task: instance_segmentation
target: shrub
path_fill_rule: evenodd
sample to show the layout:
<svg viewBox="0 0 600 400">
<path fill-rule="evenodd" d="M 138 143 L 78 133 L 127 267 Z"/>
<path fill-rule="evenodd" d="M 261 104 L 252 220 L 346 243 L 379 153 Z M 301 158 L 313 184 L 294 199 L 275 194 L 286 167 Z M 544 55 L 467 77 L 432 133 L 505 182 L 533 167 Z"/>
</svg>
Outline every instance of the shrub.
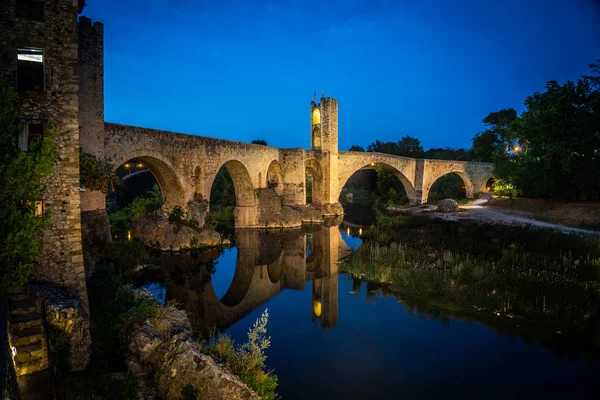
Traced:
<svg viewBox="0 0 600 400">
<path fill-rule="evenodd" d="M 237 375 L 264 399 L 277 399 L 276 389 L 278 384 L 276 375 L 272 374 L 272 371 L 264 372 L 266 357 L 265 351 L 270 345 L 270 337 L 267 336 L 266 326 L 268 321 L 268 311 L 266 308 L 261 317 L 256 320 L 254 325 L 249 329 L 248 336 L 248 341 L 237 347 L 233 341 L 228 335 L 221 335 L 217 340 L 213 342 L 209 349 L 212 353 L 223 359 L 232 370 Z"/>
<path fill-rule="evenodd" d="M 119 181 L 114 165 L 110 161 L 104 160 L 97 160 L 95 157 L 80 150 L 80 183 L 83 188 L 92 191 L 99 191 L 105 194 L 110 191 L 114 191 L 115 187 Z"/>
</svg>

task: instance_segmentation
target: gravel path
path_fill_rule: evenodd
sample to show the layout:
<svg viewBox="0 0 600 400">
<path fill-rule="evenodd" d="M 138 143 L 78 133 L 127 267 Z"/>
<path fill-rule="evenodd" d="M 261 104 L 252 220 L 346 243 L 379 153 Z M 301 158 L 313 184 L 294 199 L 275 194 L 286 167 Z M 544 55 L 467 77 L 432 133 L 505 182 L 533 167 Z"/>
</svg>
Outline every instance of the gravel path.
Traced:
<svg viewBox="0 0 600 400">
<path fill-rule="evenodd" d="M 436 218 L 455 221 L 462 220 L 474 220 L 511 225 L 525 225 L 543 228 L 547 228 L 566 233 L 570 233 L 588 235 L 600 235 L 600 231 L 595 231 L 545 222 L 525 217 L 517 216 L 486 208 L 485 205 L 491 198 L 492 194 L 488 193 L 481 198 L 461 206 L 460 204 L 461 212 L 455 213 L 440 213 L 436 212 L 436 206 L 429 206 L 425 208 L 421 206 L 414 207 L 409 210 L 414 214 L 424 214 Z"/>
</svg>

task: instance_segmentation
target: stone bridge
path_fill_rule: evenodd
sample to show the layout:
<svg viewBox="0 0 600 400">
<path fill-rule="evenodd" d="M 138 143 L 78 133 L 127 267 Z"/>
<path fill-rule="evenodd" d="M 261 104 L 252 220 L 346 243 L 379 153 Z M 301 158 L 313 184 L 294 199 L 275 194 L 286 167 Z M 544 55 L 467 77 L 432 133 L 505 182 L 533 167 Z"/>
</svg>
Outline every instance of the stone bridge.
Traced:
<svg viewBox="0 0 600 400">
<path fill-rule="evenodd" d="M 272 189 L 280 199 L 274 202 L 293 207 L 306 205 L 305 170 L 309 169 L 313 177 L 312 203 L 324 215 L 340 214 L 341 207 L 337 207 L 341 190 L 350 177 L 358 170 L 381 166 L 393 172 L 402 183 L 410 200 L 416 204 L 427 202 L 430 188 L 437 179 L 448 173 L 456 173 L 463 179 L 468 196 L 484 191 L 486 183 L 493 175 L 493 165 L 488 163 L 417 159 L 370 152 L 338 152 L 337 101 L 332 98 L 321 98 L 319 104 L 311 101 L 311 124 L 312 150 L 278 148 L 110 123 L 97 124 L 93 132 L 82 128 L 81 145 L 85 151 L 98 157 L 112 160 L 117 167 L 132 159 L 142 162 L 154 174 L 166 199 L 166 208 L 177 206 L 184 208 L 195 199 L 209 199 L 213 182 L 220 168 L 225 167 L 233 179 L 236 198 L 235 223 L 237 227 L 255 227 L 264 226 L 259 220 L 262 211 L 274 205 L 271 197 L 268 204 L 259 195 L 263 190 Z M 83 193 L 82 198 L 82 212 L 104 210 L 105 197 L 99 193 Z"/>
<path fill-rule="evenodd" d="M 276 219 L 283 206 L 300 207 L 306 204 L 305 170 L 309 169 L 313 177 L 312 202 L 323 215 L 334 215 L 343 212 L 338 200 L 343 185 L 358 169 L 382 166 L 394 172 L 402 183 L 410 200 L 417 204 L 427 201 L 431 185 L 444 174 L 454 172 L 463 178 L 468 196 L 484 190 L 486 182 L 493 174 L 493 165 L 485 163 L 414 159 L 376 153 L 338 152 L 338 103 L 334 98 L 322 98 L 311 102 L 307 117 L 312 149 L 284 149 L 110 123 L 104 122 L 104 38 L 101 24 L 92 25 L 92 21 L 84 17 L 81 21 L 79 43 L 79 119 L 80 145 L 83 150 L 99 158 L 112 160 L 117 167 L 129 160 L 134 159 L 144 163 L 155 176 L 167 201 L 167 207 L 178 205 L 185 209 L 189 202 L 197 198 L 209 199 L 212 184 L 220 168 L 225 167 L 233 178 L 237 206 L 234 212 L 236 227 L 265 227 L 265 214 Z M 96 215 L 105 214 L 105 197 L 100 193 L 84 193 L 80 197 L 83 222 Z M 263 195 L 266 189 L 273 189 L 277 196 Z"/>
</svg>

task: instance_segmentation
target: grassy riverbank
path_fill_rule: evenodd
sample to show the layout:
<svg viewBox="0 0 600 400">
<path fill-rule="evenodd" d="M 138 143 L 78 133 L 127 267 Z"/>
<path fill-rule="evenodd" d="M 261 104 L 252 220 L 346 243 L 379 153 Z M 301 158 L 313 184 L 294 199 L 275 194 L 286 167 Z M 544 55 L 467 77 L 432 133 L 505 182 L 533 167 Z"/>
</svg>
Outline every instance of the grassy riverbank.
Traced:
<svg viewBox="0 0 600 400">
<path fill-rule="evenodd" d="M 340 267 L 344 271 L 368 281 L 388 283 L 392 292 L 447 308 L 479 311 L 539 324 L 556 329 L 596 334 L 600 328 L 600 239 L 570 236 L 545 230 L 465 222 L 451 222 L 379 215 L 377 227 L 365 234 L 365 243 Z"/>
</svg>

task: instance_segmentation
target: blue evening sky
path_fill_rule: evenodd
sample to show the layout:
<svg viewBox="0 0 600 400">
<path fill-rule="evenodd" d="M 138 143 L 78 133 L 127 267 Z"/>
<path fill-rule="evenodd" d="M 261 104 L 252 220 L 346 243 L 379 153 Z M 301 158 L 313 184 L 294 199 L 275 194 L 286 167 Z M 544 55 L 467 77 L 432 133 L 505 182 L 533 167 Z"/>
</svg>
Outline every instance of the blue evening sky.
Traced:
<svg viewBox="0 0 600 400">
<path fill-rule="evenodd" d="M 353 144 L 366 145 L 375 140 L 394 141 L 407 134 L 418 137 L 425 147 L 470 147 L 472 137 L 483 128 L 481 121 L 489 112 L 510 106 L 522 112 L 525 97 L 543 89 L 546 80 L 571 81 L 588 72 L 588 64 L 600 57 L 600 0 L 334 0 L 320 1 L 234 0 L 89 0 L 83 14 L 105 24 L 105 119 L 109 121 L 241 141 L 260 138 L 277 147 L 310 147 L 309 105 L 315 90 L 339 101 L 339 143 L 341 151 Z"/>
</svg>

